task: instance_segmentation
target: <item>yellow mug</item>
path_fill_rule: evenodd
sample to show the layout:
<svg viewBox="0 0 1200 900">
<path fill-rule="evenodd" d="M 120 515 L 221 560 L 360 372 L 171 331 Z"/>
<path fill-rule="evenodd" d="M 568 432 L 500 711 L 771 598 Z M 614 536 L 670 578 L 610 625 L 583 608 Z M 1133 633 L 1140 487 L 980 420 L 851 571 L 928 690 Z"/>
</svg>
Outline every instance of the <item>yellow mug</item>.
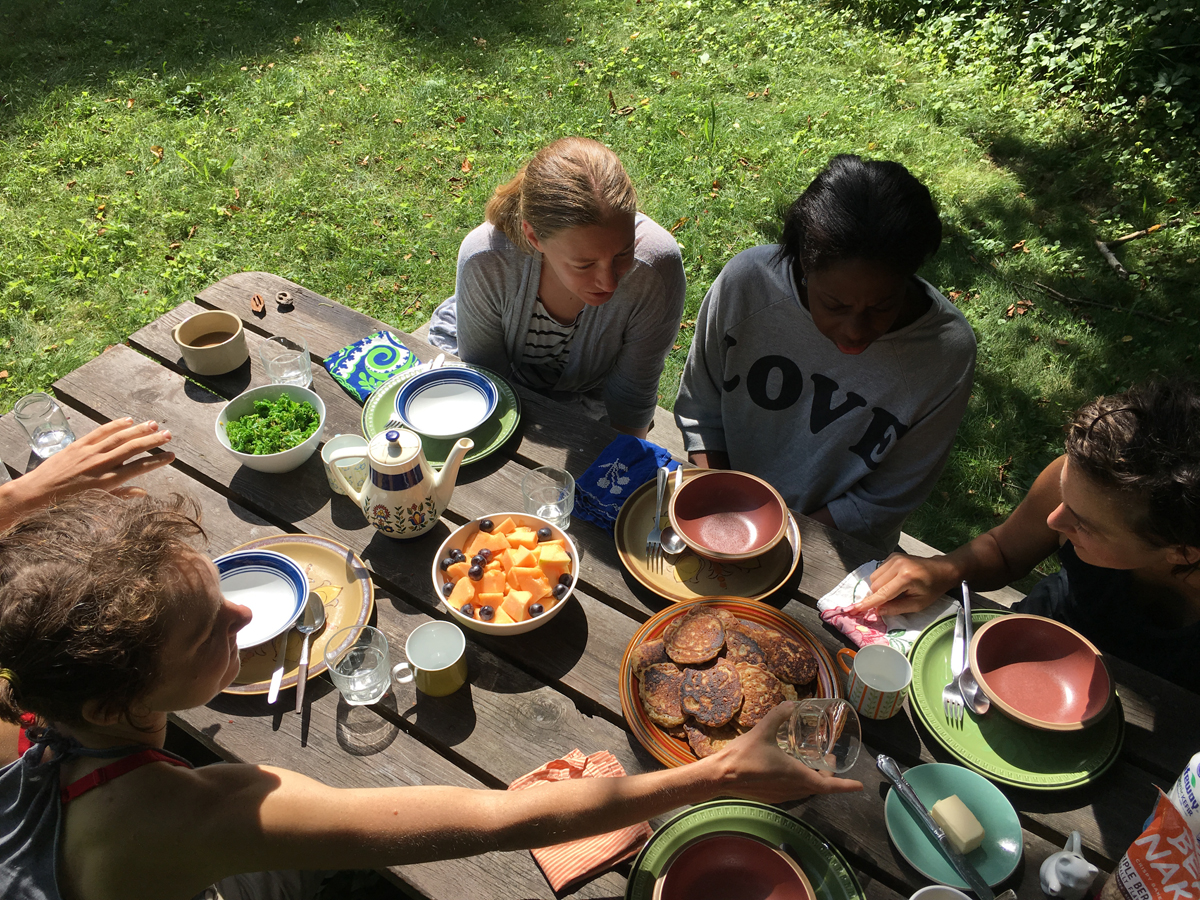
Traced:
<svg viewBox="0 0 1200 900">
<path fill-rule="evenodd" d="M 465 635 L 459 627 L 452 622 L 434 621 L 423 624 L 410 633 L 405 646 L 405 652 L 408 662 L 398 664 L 394 670 L 408 669 L 410 674 L 396 678 L 401 683 L 413 681 L 420 692 L 433 697 L 447 696 L 462 687 L 467 678 L 467 665 L 465 655 Z"/>
</svg>

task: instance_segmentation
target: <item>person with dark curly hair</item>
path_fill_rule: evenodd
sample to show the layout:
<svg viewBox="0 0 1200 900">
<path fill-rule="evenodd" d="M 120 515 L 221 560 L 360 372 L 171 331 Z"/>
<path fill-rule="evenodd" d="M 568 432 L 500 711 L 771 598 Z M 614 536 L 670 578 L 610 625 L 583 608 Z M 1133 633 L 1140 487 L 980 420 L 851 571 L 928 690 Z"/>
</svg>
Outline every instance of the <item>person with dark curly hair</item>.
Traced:
<svg viewBox="0 0 1200 900">
<path fill-rule="evenodd" d="M 1134 386 L 1124 393 L 1100 398 L 1080 408 L 1067 430 L 1066 453 L 1043 469 L 1024 500 L 1005 522 L 949 554 L 922 559 L 894 553 L 871 576 L 872 593 L 850 611 L 857 612 L 877 606 L 896 614 L 922 609 L 966 578 L 973 589 L 993 590 L 1029 573 L 1040 562 L 1057 550 L 1062 570 L 1041 580 L 1015 610 L 1054 618 L 1080 631 L 1101 649 L 1200 693 L 1200 499 L 1200 385 L 1175 379 Z"/>
<path fill-rule="evenodd" d="M 781 244 L 753 247 L 738 254 L 723 269 L 703 300 L 674 410 L 691 461 L 702 467 L 739 469 L 760 476 L 779 490 L 789 507 L 883 549 L 895 547 L 905 517 L 928 496 L 944 466 L 971 391 L 976 351 L 974 333 L 962 314 L 916 271 L 940 246 L 942 227 L 929 190 L 901 164 L 843 155 L 835 156 L 787 211 Z"/>
<path fill-rule="evenodd" d="M 237 677 L 240 663 L 236 637 L 252 613 L 222 596 L 216 566 L 192 546 L 203 534 L 194 503 L 91 491 L 29 516 L 0 539 L 0 718 L 14 723 L 28 709 L 47 725 L 32 732 L 34 746 L 0 772 L 0 895 L 7 900 L 102 900 L 131 897 L 188 898 L 216 887 L 212 897 L 298 900 L 315 894 L 322 870 L 387 866 L 546 846 L 623 828 L 680 807 L 724 795 L 775 803 L 815 794 L 862 790 L 860 783 L 817 772 L 778 748 L 775 735 L 792 708 L 781 704 L 748 733 L 696 764 L 626 777 L 562 781 L 524 792 L 428 785 L 375 789 L 337 789 L 283 768 L 229 763 L 196 769 L 163 749 L 168 713 L 206 704 Z"/>
</svg>

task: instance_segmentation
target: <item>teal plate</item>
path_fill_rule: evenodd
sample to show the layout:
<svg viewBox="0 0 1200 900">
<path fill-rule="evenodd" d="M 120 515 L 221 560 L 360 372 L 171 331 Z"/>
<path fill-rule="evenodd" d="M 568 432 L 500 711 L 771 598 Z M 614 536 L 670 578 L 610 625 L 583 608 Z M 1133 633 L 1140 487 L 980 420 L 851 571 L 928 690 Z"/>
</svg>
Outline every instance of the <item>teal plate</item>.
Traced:
<svg viewBox="0 0 1200 900">
<path fill-rule="evenodd" d="M 747 801 L 717 800 L 696 806 L 672 819 L 656 831 L 634 862 L 625 895 L 626 900 L 652 900 L 656 882 L 677 853 L 696 840 L 709 835 L 726 833 L 751 835 L 776 846 L 782 843 L 789 843 L 797 861 L 812 885 L 817 900 L 865 900 L 865 895 L 853 872 L 838 850 L 813 828 L 774 807 Z"/>
<path fill-rule="evenodd" d="M 905 778 L 928 809 L 946 796 L 957 795 L 976 817 L 985 830 L 984 843 L 965 856 L 988 884 L 994 886 L 1006 880 L 1015 870 L 1023 855 L 1023 833 L 1016 811 L 997 787 L 980 775 L 958 765 L 936 763 L 916 766 L 905 773 Z M 922 874 L 937 883 L 969 891 L 969 886 L 946 859 L 936 841 L 926 833 L 896 791 L 892 788 L 886 797 L 885 820 L 889 835 L 904 859 Z"/>
<path fill-rule="evenodd" d="M 938 742 L 959 761 L 997 783 L 1034 790 L 1062 790 L 1077 787 L 1093 781 L 1117 760 L 1124 736 L 1124 718 L 1119 696 L 1108 714 L 1094 726 L 1078 732 L 1052 732 L 1037 730 L 1015 721 L 994 710 L 982 717 L 967 712 L 960 726 L 946 721 L 941 698 L 942 689 L 951 677 L 949 657 L 953 638 L 954 617 L 946 617 L 930 625 L 917 639 L 910 654 L 914 674 L 910 689 L 910 708 Z M 977 627 L 1003 613 L 990 610 L 973 611 L 973 623 Z"/>
<path fill-rule="evenodd" d="M 500 449 L 514 432 L 520 420 L 520 402 L 517 394 L 505 379 L 488 369 L 463 363 L 447 362 L 444 366 L 470 368 L 486 376 L 497 388 L 499 397 L 496 409 L 490 418 L 465 436 L 472 440 L 476 446 L 464 457 L 463 464 L 469 464 L 480 460 Z M 415 375 L 427 370 L 423 367 L 416 367 L 394 376 L 374 391 L 365 403 L 361 418 L 362 431 L 368 441 L 385 428 L 388 421 L 395 413 L 395 397 L 401 386 Z M 440 440 L 421 435 L 422 447 L 427 460 L 434 469 L 441 469 L 457 440 Z"/>
</svg>

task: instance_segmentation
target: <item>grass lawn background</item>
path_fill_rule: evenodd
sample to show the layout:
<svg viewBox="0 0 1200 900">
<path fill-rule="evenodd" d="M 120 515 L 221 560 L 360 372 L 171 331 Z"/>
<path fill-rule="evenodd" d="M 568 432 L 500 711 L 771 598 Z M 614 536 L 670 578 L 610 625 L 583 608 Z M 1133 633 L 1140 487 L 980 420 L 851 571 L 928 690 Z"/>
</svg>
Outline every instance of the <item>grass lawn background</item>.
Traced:
<svg viewBox="0 0 1200 900">
<path fill-rule="evenodd" d="M 1039 470 L 1061 449 L 1061 427 L 1080 402 L 1148 376 L 1190 370 L 1199 347 L 1200 208 L 1195 147 L 1086 121 L 1073 96 L 1047 95 L 1036 82 L 996 71 L 986 59 L 951 59 L 936 46 L 874 31 L 816 3 L 709 0 L 387 3 L 376 0 L 211 0 L 184 7 L 155 0 L 9 0 L 0 9 L 0 371 L 0 409 L 65 374 L 219 278 L 244 268 L 272 271 L 409 331 L 453 290 L 456 250 L 495 187 L 537 148 L 560 135 L 583 134 L 612 146 L 631 172 L 644 210 L 680 240 L 688 279 L 688 312 L 662 381 L 661 405 L 671 407 L 699 302 L 724 263 L 740 249 L 777 238 L 778 213 L 838 151 L 900 160 L 932 188 L 947 227 L 943 248 L 921 273 L 959 304 L 980 339 L 975 391 L 946 473 L 905 529 L 943 549 L 955 546 L 1007 514 Z M 1133 278 L 1119 280 L 1092 243 L 1170 220 L 1178 224 L 1116 250 Z M 1064 304 L 1036 285 L 1088 302 Z"/>
</svg>

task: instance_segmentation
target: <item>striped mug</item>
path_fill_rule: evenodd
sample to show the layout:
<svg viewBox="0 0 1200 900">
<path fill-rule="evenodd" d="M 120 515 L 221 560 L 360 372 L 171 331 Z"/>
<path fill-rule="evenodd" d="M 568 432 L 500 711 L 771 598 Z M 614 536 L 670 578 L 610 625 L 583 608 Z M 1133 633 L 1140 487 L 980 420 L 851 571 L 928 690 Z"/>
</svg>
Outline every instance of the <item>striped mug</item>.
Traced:
<svg viewBox="0 0 1200 900">
<path fill-rule="evenodd" d="M 855 651 L 845 647 L 837 652 L 837 665 L 847 677 L 847 699 L 860 715 L 873 719 L 887 719 L 899 711 L 912 677 L 911 665 L 903 653 L 886 644 L 872 644 Z"/>
</svg>

